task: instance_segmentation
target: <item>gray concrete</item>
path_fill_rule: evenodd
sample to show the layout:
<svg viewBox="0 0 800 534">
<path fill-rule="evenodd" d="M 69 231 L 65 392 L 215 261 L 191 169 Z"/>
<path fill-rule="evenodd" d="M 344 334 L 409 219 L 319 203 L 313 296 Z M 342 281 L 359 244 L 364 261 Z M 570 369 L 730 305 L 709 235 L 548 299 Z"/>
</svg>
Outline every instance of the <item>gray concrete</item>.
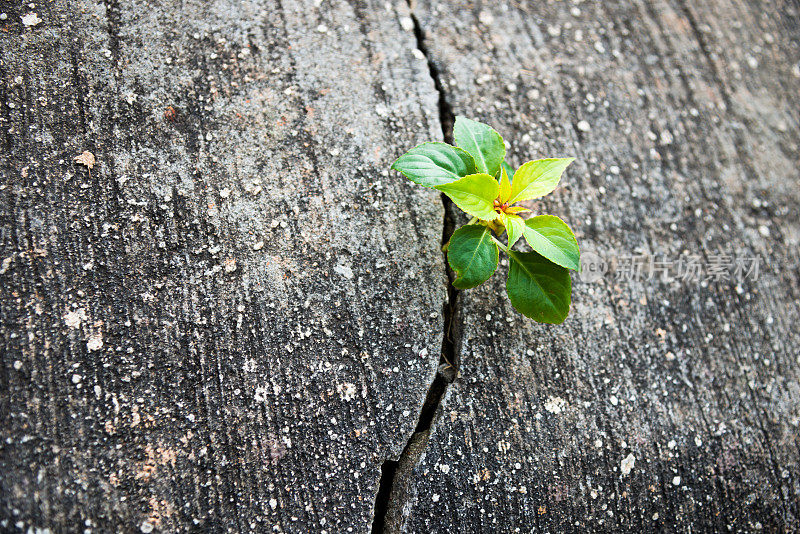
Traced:
<svg viewBox="0 0 800 534">
<path fill-rule="evenodd" d="M 718 0 L 698 2 L 411 2 L 162 2 L 56 2 L 2 3 L 0 26 L 0 237 L 0 335 L 0 532 L 73 532 L 371 532 L 386 532 L 795 531 L 800 520 L 800 360 L 799 204 L 800 64 L 798 6 Z M 433 191 L 414 186 L 387 167 L 403 151 L 424 140 L 449 138 L 453 112 L 489 122 L 507 138 L 512 164 L 547 156 L 576 156 L 558 191 L 530 208 L 559 215 L 572 226 L 583 249 L 610 262 L 610 273 L 592 282 L 573 274 L 573 309 L 564 325 L 540 326 L 515 313 L 503 292 L 506 265 L 483 288 L 449 293 L 441 237 L 464 220 Z M 705 264 L 719 252 L 761 258 L 759 278 L 742 282 L 618 278 L 625 255 L 675 260 L 697 254 Z M 443 354 L 460 368 L 451 385 L 436 370 Z M 96 156 L 93 169 L 72 160 L 85 150 Z"/>
</svg>

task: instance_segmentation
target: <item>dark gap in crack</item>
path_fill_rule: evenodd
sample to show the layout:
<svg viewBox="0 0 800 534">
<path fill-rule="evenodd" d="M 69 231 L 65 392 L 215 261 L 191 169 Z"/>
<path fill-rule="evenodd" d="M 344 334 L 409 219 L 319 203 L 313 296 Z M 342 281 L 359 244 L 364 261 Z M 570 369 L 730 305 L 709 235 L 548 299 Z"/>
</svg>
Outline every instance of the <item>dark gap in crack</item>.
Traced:
<svg viewBox="0 0 800 534">
<path fill-rule="evenodd" d="M 447 288 L 447 299 L 443 306 L 444 327 L 439 367 L 434 380 L 430 385 L 415 428 L 398 460 L 386 459 L 381 468 L 381 477 L 375 503 L 373 521 L 371 532 L 377 534 L 384 532 L 398 468 L 404 457 L 408 456 L 410 447 L 415 436 L 431 429 L 437 411 L 448 386 L 457 376 L 457 356 L 453 339 L 451 333 L 459 291 L 452 284 L 454 277 L 447 262 L 446 253 L 442 252 L 448 281 Z M 421 51 L 427 60 L 429 71 L 438 95 L 438 109 L 443 138 L 446 143 L 453 144 L 453 128 L 455 119 L 452 107 L 447 100 L 438 69 L 432 59 L 425 41 L 425 36 L 417 16 L 412 12 L 410 16 L 413 22 L 417 48 Z M 448 243 L 455 229 L 455 214 L 452 201 L 443 193 L 441 197 L 444 209 L 443 229 L 441 245 Z M 409 8 L 413 8 L 412 0 L 408 0 Z"/>
<path fill-rule="evenodd" d="M 377 493 L 371 530 L 372 534 L 379 534 L 384 532 L 386 519 L 393 485 L 394 477 L 400 461 L 392 460 L 386 460 L 381 467 L 381 475 L 378 493 Z"/>
<path fill-rule="evenodd" d="M 418 49 L 422 52 L 426 59 L 430 75 L 434 83 L 435 88 L 438 94 L 438 109 L 443 136 L 446 143 L 453 144 L 453 138 L 454 114 L 451 106 L 447 100 L 446 95 L 441 79 L 439 69 L 433 61 L 428 48 L 425 42 L 426 39 L 420 23 L 415 14 L 411 13 L 411 18 L 414 24 L 414 33 L 416 40 Z"/>
</svg>

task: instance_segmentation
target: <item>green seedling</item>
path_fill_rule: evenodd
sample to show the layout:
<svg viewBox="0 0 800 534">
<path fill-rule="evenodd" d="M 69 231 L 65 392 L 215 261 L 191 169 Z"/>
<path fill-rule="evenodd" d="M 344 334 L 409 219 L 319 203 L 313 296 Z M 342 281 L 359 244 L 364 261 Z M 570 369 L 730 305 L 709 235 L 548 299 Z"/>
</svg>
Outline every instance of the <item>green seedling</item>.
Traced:
<svg viewBox="0 0 800 534">
<path fill-rule="evenodd" d="M 564 171 L 575 158 L 554 158 L 529 161 L 514 171 L 505 161 L 506 149 L 502 137 L 488 125 L 457 116 L 454 127 L 455 146 L 439 142 L 427 142 L 413 148 L 396 160 L 391 168 L 400 172 L 414 183 L 441 191 L 459 208 L 472 217 L 468 223 L 455 231 L 444 248 L 449 264 L 456 276 L 452 285 L 459 289 L 473 288 L 488 280 L 497 268 L 501 248 L 508 256 L 510 263 L 506 287 L 511 304 L 522 314 L 539 322 L 557 324 L 565 320 L 569 312 L 571 293 L 569 269 L 578 270 L 580 255 L 575 235 L 563 220 L 553 215 L 541 215 L 523 219 L 519 214 L 530 211 L 517 203 L 546 196 L 556 188 Z M 534 251 L 524 252 L 512 249 L 523 238 Z M 505 244 L 497 238 L 507 235 Z"/>
</svg>

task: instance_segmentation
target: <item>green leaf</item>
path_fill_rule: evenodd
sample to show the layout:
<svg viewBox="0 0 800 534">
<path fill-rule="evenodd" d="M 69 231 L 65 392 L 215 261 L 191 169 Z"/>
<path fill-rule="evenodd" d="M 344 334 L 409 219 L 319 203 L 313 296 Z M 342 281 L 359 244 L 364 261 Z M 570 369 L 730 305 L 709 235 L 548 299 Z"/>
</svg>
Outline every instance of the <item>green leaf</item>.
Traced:
<svg viewBox="0 0 800 534">
<path fill-rule="evenodd" d="M 479 285 L 485 281 L 493 274 L 497 267 L 499 258 L 499 249 L 492 239 L 492 233 L 488 227 L 481 225 L 465 225 L 454 232 L 449 242 L 447 257 L 450 266 L 458 277 L 453 282 L 453 286 L 459 289 L 468 289 Z"/>
<path fill-rule="evenodd" d="M 501 165 L 501 168 L 504 169 L 508 176 L 513 177 L 514 173 L 514 170 L 512 166 L 504 160 Z"/>
<path fill-rule="evenodd" d="M 493 201 L 497 198 L 499 187 L 498 183 L 491 175 L 479 173 L 468 175 L 454 182 L 435 186 L 435 189 L 439 190 L 446 194 L 460 209 L 473 216 L 483 220 L 493 220 L 497 218 L 497 214 L 494 210 Z"/>
<path fill-rule="evenodd" d="M 501 204 L 506 203 L 511 195 L 512 186 L 509 177 L 508 172 L 506 168 L 507 164 L 503 162 L 500 172 L 499 191 L 499 196 L 498 198 Z"/>
<path fill-rule="evenodd" d="M 431 187 L 455 181 L 462 177 L 476 172 L 475 165 L 472 156 L 462 149 L 441 142 L 427 142 L 415 147 L 404 154 L 394 162 L 391 168 L 400 172 L 413 182 L 426 187 Z"/>
<path fill-rule="evenodd" d="M 566 223 L 558 217 L 550 215 L 543 215 L 528 219 L 525 223 L 524 234 L 526 240 L 534 250 L 551 261 L 567 269 L 579 270 L 580 262 L 580 254 L 577 242 L 573 233 Z"/>
<path fill-rule="evenodd" d="M 575 158 L 550 158 L 531 161 L 524 164 L 514 173 L 510 203 L 518 202 L 547 195 L 555 189 L 564 170 Z"/>
<path fill-rule="evenodd" d="M 459 116 L 455 119 L 454 134 L 456 145 L 470 153 L 474 159 L 477 172 L 496 176 L 504 159 L 506 150 L 502 137 L 488 125 Z"/>
<path fill-rule="evenodd" d="M 571 293 L 571 282 L 568 270 L 551 262 L 536 252 L 525 253 L 509 250 L 510 266 L 506 287 L 509 298 L 513 306 L 524 315 L 542 323 L 559 324 L 565 320 L 569 312 Z"/>
<path fill-rule="evenodd" d="M 506 230 L 508 234 L 508 247 L 511 248 L 523 235 L 526 228 L 525 221 L 520 216 L 506 213 L 505 218 Z"/>
</svg>

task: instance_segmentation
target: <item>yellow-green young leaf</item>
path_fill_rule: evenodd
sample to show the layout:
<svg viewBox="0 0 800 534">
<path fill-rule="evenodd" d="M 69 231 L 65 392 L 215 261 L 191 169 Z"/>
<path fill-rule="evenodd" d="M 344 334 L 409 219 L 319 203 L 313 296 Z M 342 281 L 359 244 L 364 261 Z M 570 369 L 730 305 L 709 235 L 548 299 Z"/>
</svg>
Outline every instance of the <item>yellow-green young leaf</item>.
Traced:
<svg viewBox="0 0 800 534">
<path fill-rule="evenodd" d="M 542 215 L 525 220 L 524 235 L 526 240 L 531 247 L 540 254 L 556 264 L 569 269 L 579 270 L 580 264 L 580 252 L 575 236 L 566 223 L 558 217 L 551 215 Z"/>
<path fill-rule="evenodd" d="M 477 172 L 490 174 L 492 176 L 496 176 L 504 159 L 506 150 L 502 137 L 488 125 L 459 116 L 455 119 L 454 134 L 456 145 L 471 154 L 475 162 Z"/>
<path fill-rule="evenodd" d="M 569 312 L 571 293 L 571 282 L 568 270 L 551 262 L 536 252 L 525 253 L 514 251 L 509 251 L 510 264 L 506 287 L 509 298 L 513 306 L 524 315 L 542 323 L 559 324 L 565 320 Z"/>
<path fill-rule="evenodd" d="M 475 166 L 472 156 L 462 149 L 441 142 L 427 142 L 415 147 L 404 154 L 394 162 L 391 168 L 400 172 L 413 182 L 426 187 L 431 187 L 455 181 L 462 177 L 476 172 Z"/>
<path fill-rule="evenodd" d="M 505 203 L 510 199 L 512 187 L 508 174 L 506 167 L 507 165 L 504 161 L 500 171 L 499 194 L 499 200 L 501 204 Z"/>
<path fill-rule="evenodd" d="M 508 247 L 511 248 L 523 235 L 526 228 L 525 221 L 517 215 L 505 213 L 505 220 L 506 230 L 508 234 Z"/>
<path fill-rule="evenodd" d="M 512 214 L 516 214 L 524 212 L 528 212 L 532 211 L 528 209 L 520 206 L 511 206 L 505 209 L 506 212 Z"/>
<path fill-rule="evenodd" d="M 453 286 L 459 289 L 468 289 L 479 285 L 488 279 L 496 270 L 499 258 L 499 249 L 492 239 L 491 229 L 482 225 L 465 225 L 454 232 L 449 242 L 447 255 L 448 263 L 458 277 L 453 282 Z"/>
<path fill-rule="evenodd" d="M 445 194 L 462 210 L 469 214 L 482 220 L 493 220 L 497 218 L 497 214 L 494 210 L 493 201 L 497 198 L 499 186 L 497 182 L 491 175 L 480 173 L 468 175 L 454 182 L 435 186 L 435 189 L 439 190 Z"/>
<path fill-rule="evenodd" d="M 531 161 L 524 164 L 514 173 L 510 203 L 514 203 L 547 195 L 556 188 L 563 172 L 575 158 L 550 158 Z"/>
</svg>

